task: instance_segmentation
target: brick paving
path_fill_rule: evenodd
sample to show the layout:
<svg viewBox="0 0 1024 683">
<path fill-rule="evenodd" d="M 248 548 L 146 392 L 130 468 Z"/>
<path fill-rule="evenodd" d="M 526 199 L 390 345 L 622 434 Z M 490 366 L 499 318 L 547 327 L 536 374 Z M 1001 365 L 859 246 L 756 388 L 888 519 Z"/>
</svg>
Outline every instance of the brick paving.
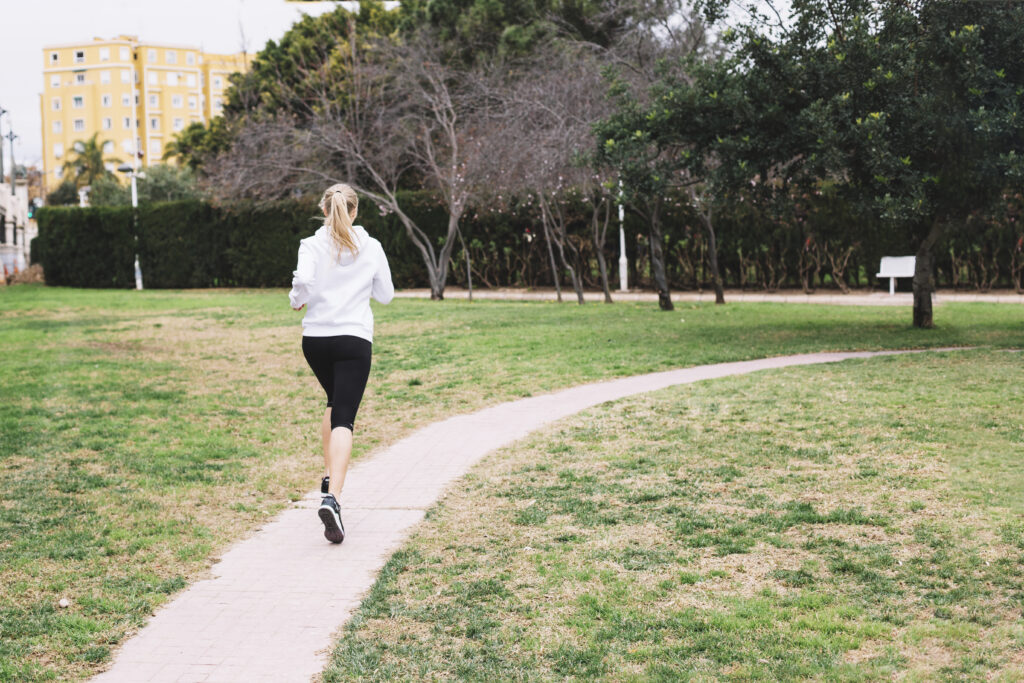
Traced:
<svg viewBox="0 0 1024 683">
<path fill-rule="evenodd" d="M 604 402 L 675 385 L 781 367 L 831 362 L 904 352 L 851 352 L 806 354 L 695 367 L 598 382 L 499 405 L 432 424 L 375 455 L 356 462 L 350 470 L 340 505 L 348 536 L 341 546 L 326 543 L 315 510 L 320 501 L 317 489 L 247 539 L 228 549 L 212 570 L 213 578 L 196 582 L 158 611 L 146 627 L 122 645 L 110 670 L 92 679 L 104 683 L 184 682 L 307 681 L 323 670 L 336 633 L 357 607 L 389 556 L 399 548 L 430 506 L 483 456 L 549 423 Z"/>
</svg>

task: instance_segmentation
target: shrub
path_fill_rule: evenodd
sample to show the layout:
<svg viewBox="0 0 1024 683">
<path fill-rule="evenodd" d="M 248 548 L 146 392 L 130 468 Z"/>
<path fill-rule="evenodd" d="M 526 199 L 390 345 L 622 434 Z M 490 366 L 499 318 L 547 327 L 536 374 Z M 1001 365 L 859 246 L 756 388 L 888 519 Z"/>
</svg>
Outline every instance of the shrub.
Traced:
<svg viewBox="0 0 1024 683">
<path fill-rule="evenodd" d="M 39 236 L 32 243 L 38 251 L 37 258 L 43 266 L 48 284 L 67 286 L 107 288 L 126 288 L 134 286 L 134 240 L 132 228 L 132 213 L 130 208 L 112 207 L 79 208 L 74 207 L 43 207 L 37 214 Z"/>
</svg>

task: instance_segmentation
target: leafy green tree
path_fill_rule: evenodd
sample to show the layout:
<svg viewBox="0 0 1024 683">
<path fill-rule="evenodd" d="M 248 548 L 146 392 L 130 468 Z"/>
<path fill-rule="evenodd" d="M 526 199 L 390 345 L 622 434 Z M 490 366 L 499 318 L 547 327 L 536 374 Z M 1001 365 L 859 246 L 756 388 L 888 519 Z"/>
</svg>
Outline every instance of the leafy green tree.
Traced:
<svg viewBox="0 0 1024 683">
<path fill-rule="evenodd" d="M 1018 52 L 1024 38 L 1024 3 L 920 0 L 905 3 L 864 0 L 805 0 L 792 6 L 792 20 L 774 27 L 763 17 L 732 34 L 736 56 L 746 69 L 745 78 L 763 113 L 749 128 L 764 142 L 773 129 L 779 132 L 775 146 L 760 146 L 764 158 L 785 169 L 784 177 L 809 186 L 827 179 L 858 213 L 875 213 L 916 252 L 913 325 L 926 328 L 933 326 L 932 300 L 935 245 L 952 230 L 963 229 L 972 214 L 989 209 L 1007 187 L 1020 188 L 1024 173 L 1024 63 Z M 722 15 L 723 3 L 705 3 L 710 19 Z"/>
<path fill-rule="evenodd" d="M 73 180 L 67 179 L 46 196 L 46 204 L 50 206 L 67 205 L 77 205 L 79 202 L 78 188 Z"/>
<path fill-rule="evenodd" d="M 97 179 L 90 187 L 89 194 L 89 205 L 94 206 L 107 206 L 130 205 L 130 188 L 114 176 L 105 176 Z"/>
<path fill-rule="evenodd" d="M 225 118 L 219 115 L 210 120 L 208 124 L 194 122 L 180 132 L 164 148 L 163 162 L 175 158 L 180 165 L 186 166 L 194 172 L 199 171 L 205 162 L 230 147 L 231 138 Z"/>
<path fill-rule="evenodd" d="M 685 188 L 693 189 L 692 196 L 707 205 L 709 183 L 705 172 L 712 164 L 706 147 L 717 139 L 722 112 L 735 119 L 714 85 L 696 81 L 695 70 L 714 75 L 715 50 L 707 43 L 702 23 L 692 18 L 683 23 L 685 9 L 675 2 L 640 1 L 629 6 L 635 12 L 627 18 L 635 25 L 607 49 L 613 62 L 621 67 L 610 72 L 612 83 L 610 94 L 616 102 L 616 112 L 595 125 L 596 143 L 595 162 L 615 169 L 621 181 L 624 198 L 648 224 L 652 276 L 662 310 L 673 310 L 665 265 L 663 219 L 667 195 Z M 724 303 L 714 244 L 713 211 L 709 203 L 701 215 L 709 232 L 711 261 L 717 303 Z M 661 32 L 663 39 L 656 38 L 662 25 L 674 23 L 674 28 Z M 694 186 L 704 182 L 704 191 L 699 194 Z M 705 97 L 705 90 L 714 97 Z"/>
<path fill-rule="evenodd" d="M 203 196 L 197 182 L 195 173 L 187 167 L 183 167 L 161 164 L 144 168 L 137 179 L 138 200 L 140 204 L 188 199 L 197 199 Z M 131 201 L 130 186 L 114 177 L 106 177 L 97 180 L 90 189 L 90 204 L 94 206 L 121 206 L 130 205 Z"/>
<path fill-rule="evenodd" d="M 428 24 L 448 48 L 449 56 L 467 64 L 497 53 L 506 56 L 525 55 L 532 47 L 556 34 L 558 29 L 553 21 L 552 3 L 547 0 L 432 0 L 427 2 L 421 0 L 402 4 L 406 12 L 402 22 L 403 29 L 407 32 Z"/>
<path fill-rule="evenodd" d="M 232 87 L 228 89 L 224 113 L 229 123 L 243 116 L 285 114 L 307 117 L 311 106 L 320 100 L 325 91 L 331 91 L 339 101 L 343 101 L 350 84 L 350 68 L 352 53 L 357 50 L 373 50 L 373 41 L 394 35 L 406 10 L 388 11 L 380 0 L 368 0 L 359 3 L 359 12 L 350 12 L 343 6 L 317 17 L 305 16 L 286 32 L 279 42 L 269 41 L 253 60 L 247 72 L 231 75 Z"/>
<path fill-rule="evenodd" d="M 64 162 L 63 170 L 73 181 L 78 187 L 90 185 L 100 178 L 113 176 L 113 172 L 106 168 L 106 163 L 116 164 L 121 163 L 119 159 L 109 157 L 105 158 L 104 147 L 108 142 L 99 140 L 99 131 L 87 139 L 75 141 L 72 146 L 68 159 Z"/>
</svg>

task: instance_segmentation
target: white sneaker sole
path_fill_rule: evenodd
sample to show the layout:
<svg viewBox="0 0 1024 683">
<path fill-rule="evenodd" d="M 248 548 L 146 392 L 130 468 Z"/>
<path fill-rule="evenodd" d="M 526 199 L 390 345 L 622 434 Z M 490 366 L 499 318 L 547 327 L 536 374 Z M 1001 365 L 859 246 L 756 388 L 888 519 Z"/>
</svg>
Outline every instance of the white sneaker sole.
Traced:
<svg viewBox="0 0 1024 683">
<path fill-rule="evenodd" d="M 324 535 L 326 539 L 332 543 L 338 544 L 342 543 L 345 537 L 345 531 L 340 516 L 329 506 L 323 505 L 318 510 L 318 514 L 324 525 Z"/>
</svg>

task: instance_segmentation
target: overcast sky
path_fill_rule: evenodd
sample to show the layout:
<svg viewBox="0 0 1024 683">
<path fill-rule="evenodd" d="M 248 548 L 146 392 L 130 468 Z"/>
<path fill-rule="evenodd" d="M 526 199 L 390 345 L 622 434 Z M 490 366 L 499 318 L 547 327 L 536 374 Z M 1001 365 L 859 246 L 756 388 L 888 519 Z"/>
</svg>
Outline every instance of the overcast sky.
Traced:
<svg viewBox="0 0 1024 683">
<path fill-rule="evenodd" d="M 3 0 L 0 19 L 0 106 L 11 113 L 2 119 L 2 131 L 5 136 L 12 127 L 16 135 L 15 152 L 18 163 L 41 163 L 41 128 L 39 96 L 43 89 L 43 45 L 91 41 L 93 37 L 110 38 L 120 34 L 137 35 L 141 40 L 195 46 L 211 52 L 239 52 L 243 46 L 250 54 L 259 51 L 269 39 L 278 39 L 304 12 L 315 16 L 335 8 L 336 2 L 292 3 L 278 0 Z M 9 145 L 5 138 L 3 146 L 5 170 L 9 168 Z"/>
</svg>

